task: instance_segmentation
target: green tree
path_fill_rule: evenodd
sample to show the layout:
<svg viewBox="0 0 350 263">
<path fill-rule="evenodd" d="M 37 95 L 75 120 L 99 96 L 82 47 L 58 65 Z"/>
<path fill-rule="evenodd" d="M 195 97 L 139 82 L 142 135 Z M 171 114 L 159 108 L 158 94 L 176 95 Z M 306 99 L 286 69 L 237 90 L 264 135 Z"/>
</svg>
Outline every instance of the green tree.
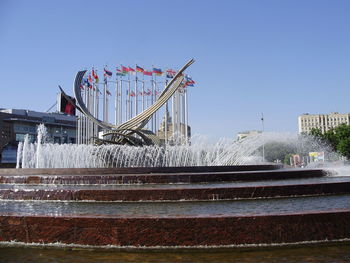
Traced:
<svg viewBox="0 0 350 263">
<path fill-rule="evenodd" d="M 319 138 L 323 141 L 328 143 L 333 149 L 342 155 L 350 159 L 350 126 L 345 124 L 342 124 L 338 126 L 327 131 L 323 134 L 322 133 L 319 129 L 312 129 L 310 133 L 312 135 L 315 137 Z"/>
<path fill-rule="evenodd" d="M 269 161 L 267 162 L 272 162 L 276 160 L 281 160 L 279 161 L 284 162 L 285 158 L 286 155 L 291 154 L 296 152 L 296 147 L 290 144 L 281 142 L 268 142 L 270 143 L 266 143 L 264 147 L 265 149 L 265 160 Z M 260 151 L 262 150 L 260 149 L 259 149 Z"/>
</svg>

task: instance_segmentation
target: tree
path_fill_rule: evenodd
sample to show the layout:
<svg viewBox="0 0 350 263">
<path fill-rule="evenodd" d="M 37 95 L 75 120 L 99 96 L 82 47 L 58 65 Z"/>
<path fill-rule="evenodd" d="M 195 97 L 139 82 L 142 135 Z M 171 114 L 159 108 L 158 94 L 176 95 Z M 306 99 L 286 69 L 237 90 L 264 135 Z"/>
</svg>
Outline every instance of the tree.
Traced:
<svg viewBox="0 0 350 263">
<path fill-rule="evenodd" d="M 277 160 L 279 160 L 284 163 L 285 157 L 286 155 L 291 154 L 296 152 L 296 147 L 290 144 L 282 142 L 270 142 L 265 144 L 264 149 L 265 147 L 265 160 L 269 162 L 273 162 Z M 259 149 L 260 151 L 263 149 Z"/>
<path fill-rule="evenodd" d="M 319 138 L 323 141 L 327 142 L 333 149 L 333 150 L 350 159 L 350 126 L 345 124 L 342 124 L 338 126 L 327 131 L 323 134 L 320 130 L 321 129 L 312 129 L 310 133 L 312 135 L 315 137 Z"/>
</svg>

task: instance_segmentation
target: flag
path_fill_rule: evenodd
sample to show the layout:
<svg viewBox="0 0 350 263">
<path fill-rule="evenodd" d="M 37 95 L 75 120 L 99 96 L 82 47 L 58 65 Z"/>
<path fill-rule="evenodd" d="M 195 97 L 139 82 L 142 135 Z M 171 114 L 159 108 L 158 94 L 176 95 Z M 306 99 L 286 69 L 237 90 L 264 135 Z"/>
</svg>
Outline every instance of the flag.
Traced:
<svg viewBox="0 0 350 263">
<path fill-rule="evenodd" d="M 187 75 L 185 75 L 185 87 L 190 86 L 190 87 L 194 87 L 195 81 L 192 80 L 192 77 L 191 77 Z"/>
<path fill-rule="evenodd" d="M 111 94 L 108 89 L 106 89 L 106 93 L 109 95 L 111 95 Z"/>
<path fill-rule="evenodd" d="M 84 90 L 84 86 L 85 86 L 89 87 L 89 83 L 87 78 L 84 77 L 82 80 L 81 87 L 80 88 Z"/>
<path fill-rule="evenodd" d="M 142 72 L 143 74 L 144 70 L 143 68 L 138 66 L 137 64 L 136 66 L 136 71 L 138 72 Z"/>
<path fill-rule="evenodd" d="M 129 66 L 128 69 L 129 72 L 134 73 L 136 71 L 134 69 Z"/>
<path fill-rule="evenodd" d="M 87 83 L 89 88 L 92 88 L 93 80 L 90 74 L 88 76 L 88 82 Z"/>
<path fill-rule="evenodd" d="M 153 74 L 154 72 L 157 76 L 161 76 L 163 73 L 161 69 L 159 68 L 153 68 Z"/>
<path fill-rule="evenodd" d="M 135 94 L 132 90 L 130 93 L 131 98 L 132 97 L 136 96 L 135 95 Z"/>
<path fill-rule="evenodd" d="M 121 72 L 124 74 L 127 74 L 129 72 L 129 68 L 127 67 L 121 66 L 122 70 L 121 68 Z"/>
<path fill-rule="evenodd" d="M 112 76 L 112 72 L 107 70 L 108 69 L 104 68 L 104 76 L 107 77 L 105 76 L 111 77 Z"/>
<path fill-rule="evenodd" d="M 125 76 L 125 73 L 121 72 L 123 71 L 117 67 L 116 68 L 116 76 Z"/>
<path fill-rule="evenodd" d="M 192 79 L 193 78 L 188 75 L 185 75 L 184 77 L 186 81 L 191 81 Z"/>
<path fill-rule="evenodd" d="M 148 76 L 152 76 L 153 72 L 151 71 L 144 70 L 143 74 Z"/>
<path fill-rule="evenodd" d="M 167 70 L 166 71 L 166 78 L 174 78 L 175 74 L 176 76 L 176 71 L 172 70 L 173 69 L 169 69 Z"/>
<path fill-rule="evenodd" d="M 95 80 L 96 84 L 97 83 L 99 82 L 99 78 L 95 70 L 93 68 L 92 71 L 92 75 Z"/>
</svg>

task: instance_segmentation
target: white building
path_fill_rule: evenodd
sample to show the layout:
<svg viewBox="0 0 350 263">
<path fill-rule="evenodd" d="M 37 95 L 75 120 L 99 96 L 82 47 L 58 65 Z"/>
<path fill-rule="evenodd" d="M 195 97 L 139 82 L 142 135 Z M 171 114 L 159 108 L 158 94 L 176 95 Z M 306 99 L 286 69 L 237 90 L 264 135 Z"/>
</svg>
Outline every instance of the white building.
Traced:
<svg viewBox="0 0 350 263">
<path fill-rule="evenodd" d="M 303 132 L 308 133 L 314 128 L 320 129 L 322 133 L 326 132 L 332 128 L 334 128 L 343 123 L 349 125 L 350 123 L 350 114 L 340 114 L 336 112 L 333 112 L 329 114 L 310 114 L 306 113 L 299 116 L 298 119 L 298 127 L 299 133 Z"/>
</svg>

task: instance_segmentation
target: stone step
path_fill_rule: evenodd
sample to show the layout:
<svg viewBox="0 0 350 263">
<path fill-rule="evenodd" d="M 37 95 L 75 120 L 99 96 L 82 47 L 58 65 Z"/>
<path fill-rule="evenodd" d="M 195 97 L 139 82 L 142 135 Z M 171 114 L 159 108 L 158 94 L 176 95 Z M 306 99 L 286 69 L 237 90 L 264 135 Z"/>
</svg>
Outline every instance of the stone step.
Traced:
<svg viewBox="0 0 350 263">
<path fill-rule="evenodd" d="M 27 215 L 64 216 L 80 216 L 84 215 L 91 216 L 109 216 L 132 217 L 162 217 L 205 216 L 219 216 L 226 215 L 228 216 L 265 215 L 277 213 L 286 213 L 310 211 L 323 211 L 335 209 L 350 209 L 350 194 L 346 195 L 336 195 L 328 196 L 288 198 L 262 199 L 241 200 L 229 201 L 192 201 L 185 202 L 181 201 L 161 202 L 99 202 L 89 201 L 81 202 L 39 201 L 22 201 L 2 200 L 0 203 L 0 214 L 4 215 L 13 213 Z"/>
</svg>

